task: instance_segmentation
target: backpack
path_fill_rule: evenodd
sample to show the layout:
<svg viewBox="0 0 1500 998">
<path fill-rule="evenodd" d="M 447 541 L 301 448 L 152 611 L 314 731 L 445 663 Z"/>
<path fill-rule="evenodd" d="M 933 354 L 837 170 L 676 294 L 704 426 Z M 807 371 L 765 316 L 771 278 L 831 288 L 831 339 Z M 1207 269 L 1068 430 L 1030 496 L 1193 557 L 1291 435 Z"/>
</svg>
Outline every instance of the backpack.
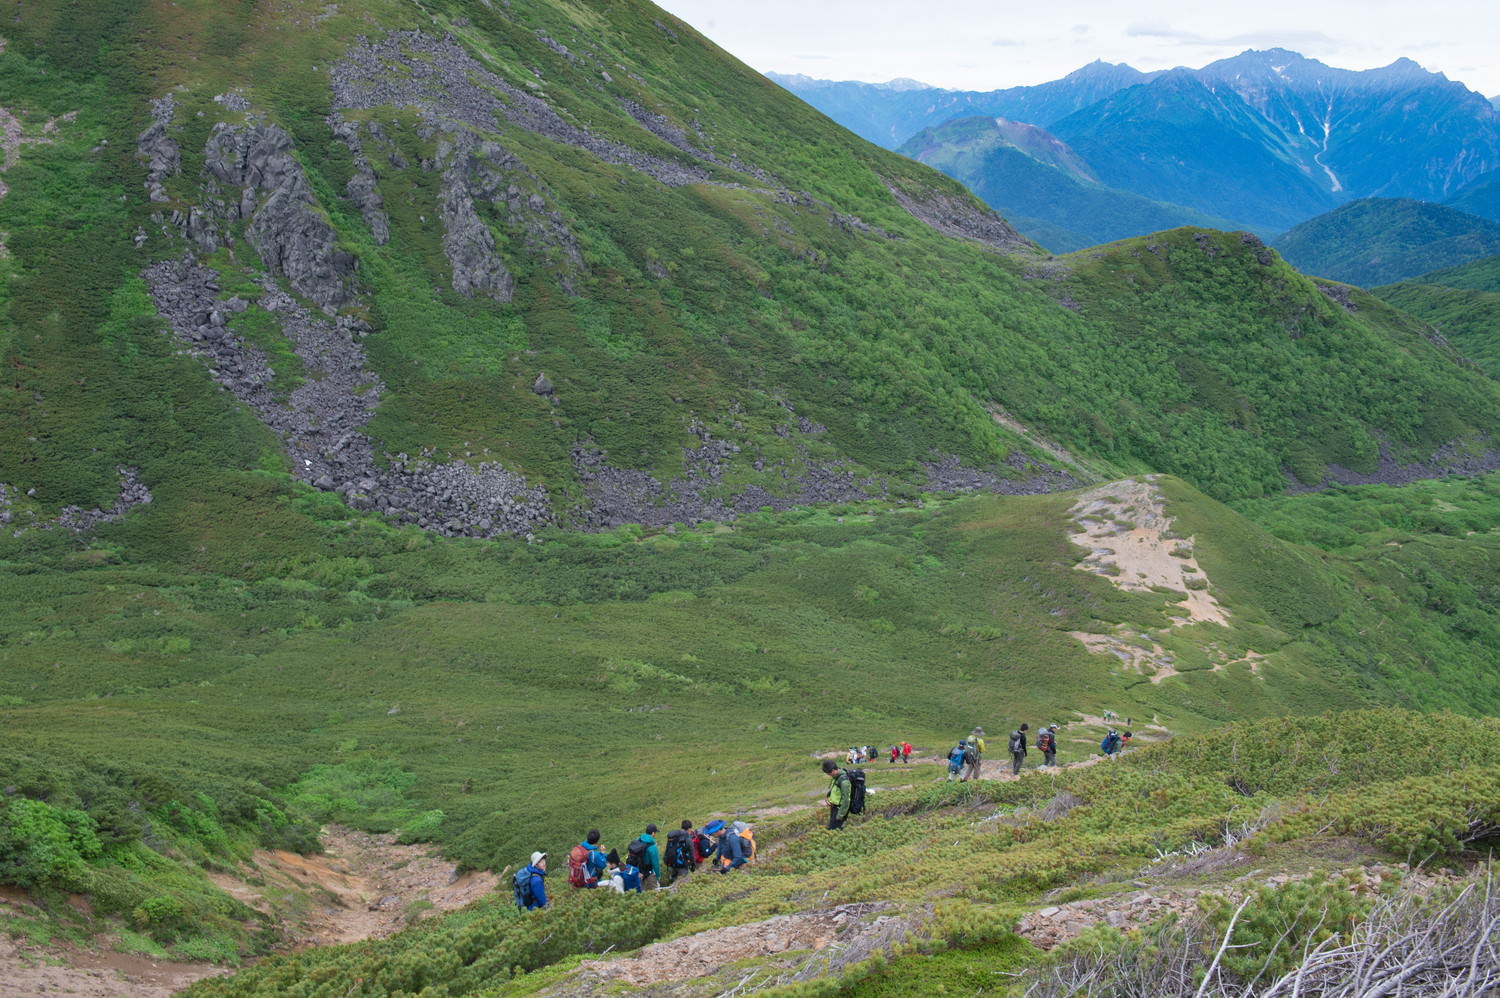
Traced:
<svg viewBox="0 0 1500 998">
<path fill-rule="evenodd" d="M 513 880 L 515 905 L 519 908 L 524 909 L 529 905 L 533 904 L 535 900 L 531 885 L 532 874 L 529 867 L 523 867 L 514 874 Z"/>
<path fill-rule="evenodd" d="M 627 862 L 638 869 L 643 876 L 648 873 L 653 872 L 653 868 L 650 863 L 647 851 L 647 844 L 638 838 L 629 843 L 627 850 Z"/>
<path fill-rule="evenodd" d="M 1049 732 L 1045 731 L 1038 735 L 1037 745 L 1038 749 L 1044 752 L 1049 752 L 1054 750 L 1054 736 Z"/>
<path fill-rule="evenodd" d="M 846 770 L 850 785 L 850 795 L 849 814 L 858 814 L 863 812 L 865 804 L 866 792 L 866 775 L 863 769 Z"/>
<path fill-rule="evenodd" d="M 695 867 L 695 860 L 691 837 L 686 832 L 675 832 L 668 837 L 667 864 L 674 869 Z"/>
<path fill-rule="evenodd" d="M 971 745 L 965 748 L 963 752 L 962 758 L 964 765 L 974 765 L 978 760 L 978 754 L 976 748 Z"/>
<path fill-rule="evenodd" d="M 1025 747 L 1024 736 L 1018 731 L 1013 731 L 1010 736 L 1009 745 L 1009 751 L 1012 753 L 1023 752 Z"/>
<path fill-rule="evenodd" d="M 1118 746 L 1119 736 L 1113 733 L 1111 733 L 1104 738 L 1100 745 L 1101 750 L 1106 754 L 1112 754 L 1116 747 Z"/>
<path fill-rule="evenodd" d="M 589 854 L 589 850 L 582 844 L 573 846 L 567 857 L 568 867 L 568 883 L 575 887 L 586 887 L 588 883 L 587 863 Z"/>
</svg>

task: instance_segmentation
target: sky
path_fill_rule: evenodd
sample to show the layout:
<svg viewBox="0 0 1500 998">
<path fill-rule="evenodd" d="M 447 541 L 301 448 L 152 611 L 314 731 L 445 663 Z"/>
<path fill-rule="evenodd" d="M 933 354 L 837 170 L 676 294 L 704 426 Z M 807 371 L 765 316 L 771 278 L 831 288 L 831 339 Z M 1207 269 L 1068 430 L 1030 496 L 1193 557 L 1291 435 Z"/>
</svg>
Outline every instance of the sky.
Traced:
<svg viewBox="0 0 1500 998">
<path fill-rule="evenodd" d="M 798 73 L 821 79 L 881 82 L 904 77 L 945 88 L 983 91 L 1048 82 L 1097 59 L 1149 71 L 1183 66 L 1197 68 L 1248 49 L 1287 48 L 1337 68 L 1360 70 L 1387 65 L 1403 56 L 1491 98 L 1500 95 L 1500 5 L 1490 0 L 1266 0 L 1218 3 L 1207 0 L 1146 0 L 1140 3 L 1075 0 L 1060 4 L 1005 0 L 655 0 L 758 72 Z"/>
</svg>

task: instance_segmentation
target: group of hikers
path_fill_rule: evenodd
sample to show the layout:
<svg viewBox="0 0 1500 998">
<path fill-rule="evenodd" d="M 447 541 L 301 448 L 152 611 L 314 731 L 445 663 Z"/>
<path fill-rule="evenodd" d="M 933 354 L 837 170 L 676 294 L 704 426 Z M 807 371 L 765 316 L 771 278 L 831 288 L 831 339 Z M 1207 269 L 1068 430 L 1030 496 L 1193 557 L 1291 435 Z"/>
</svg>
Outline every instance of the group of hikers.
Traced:
<svg viewBox="0 0 1500 998">
<path fill-rule="evenodd" d="M 619 893 L 659 889 L 705 866 L 722 874 L 753 860 L 756 846 L 752 829 L 742 821 L 713 820 L 699 830 L 687 819 L 667 835 L 664 853 L 657 844 L 658 826 L 649 822 L 640 836 L 630 842 L 623 858 L 613 848 L 606 854 L 600 844 L 600 831 L 592 830 L 568 854 L 568 884 L 577 889 L 609 888 Z M 841 830 L 850 815 L 863 812 L 866 788 L 864 770 L 853 768 L 859 763 L 875 761 L 881 753 L 871 745 L 850 747 L 844 768 L 832 759 L 824 759 L 820 768 L 831 780 L 823 803 L 828 807 L 827 829 Z M 977 726 L 947 754 L 947 781 L 979 779 L 986 745 L 984 728 Z M 546 907 L 547 853 L 533 852 L 529 864 L 514 874 L 515 903 L 524 910 Z M 1008 736 L 1012 775 L 1019 775 L 1030 747 L 1028 723 L 1023 723 Z M 1050 724 L 1039 728 L 1034 745 L 1043 755 L 1042 767 L 1056 767 L 1058 725 Z M 1134 733 L 1110 728 L 1099 746 L 1105 757 L 1113 757 L 1129 745 Z M 908 763 L 913 750 L 909 741 L 891 745 L 888 761 Z"/>
<path fill-rule="evenodd" d="M 863 763 L 876 761 L 881 755 L 881 751 L 871 744 L 863 746 L 851 746 L 846 755 L 846 760 L 849 765 L 857 765 Z M 909 763 L 913 748 L 909 742 L 905 741 L 890 745 L 888 762 L 893 764 L 899 761 L 903 763 Z"/>
<path fill-rule="evenodd" d="M 658 826 L 648 822 L 642 834 L 628 844 L 624 858 L 613 848 L 607 854 L 599 844 L 601 836 L 597 829 L 589 830 L 582 842 L 570 849 L 567 859 L 569 886 L 580 889 L 608 888 L 620 893 L 660 889 L 705 866 L 722 874 L 748 863 L 755 855 L 754 831 L 744 822 L 711 821 L 699 831 L 690 820 L 682 820 L 680 828 L 668 832 L 664 851 L 657 843 Z M 539 850 L 531 854 L 530 863 L 516 872 L 513 879 L 515 905 L 526 910 L 546 907 L 547 853 Z"/>
<path fill-rule="evenodd" d="M 979 779 L 986 746 L 983 727 L 975 727 L 967 737 L 960 739 L 955 747 L 948 752 L 947 781 Z M 1008 738 L 1007 749 L 1011 757 L 1011 775 L 1019 775 L 1029 752 L 1029 724 L 1023 722 Z M 1054 723 L 1041 727 L 1036 734 L 1035 747 L 1044 755 L 1039 767 L 1056 767 L 1058 725 Z M 1126 729 L 1123 734 L 1111 727 L 1100 744 L 1100 750 L 1107 757 L 1113 757 L 1129 745 L 1134 733 Z"/>
</svg>

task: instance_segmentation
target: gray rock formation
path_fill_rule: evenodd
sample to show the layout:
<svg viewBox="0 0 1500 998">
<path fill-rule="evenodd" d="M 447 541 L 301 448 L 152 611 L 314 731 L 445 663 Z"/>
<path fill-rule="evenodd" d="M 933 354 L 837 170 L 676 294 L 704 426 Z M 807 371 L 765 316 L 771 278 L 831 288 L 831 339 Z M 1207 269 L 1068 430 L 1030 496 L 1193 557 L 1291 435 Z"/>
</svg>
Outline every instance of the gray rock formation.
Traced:
<svg viewBox="0 0 1500 998">
<path fill-rule="evenodd" d="M 153 497 L 149 489 L 138 479 L 138 468 L 121 466 L 116 469 L 120 483 L 120 489 L 115 501 L 109 509 L 84 509 L 75 505 L 69 505 L 60 510 L 56 517 L 44 519 L 28 508 L 19 516 L 15 510 L 10 488 L 0 482 L 0 525 L 11 528 L 13 536 L 21 536 L 29 530 L 67 529 L 79 533 L 90 531 L 102 524 L 121 520 L 130 509 L 152 502 Z"/>
<path fill-rule="evenodd" d="M 351 300 L 355 257 L 337 248 L 337 233 L 314 208 L 316 203 L 302 168 L 293 155 L 291 137 L 273 125 L 234 126 L 221 123 L 216 125 L 205 147 L 205 171 L 229 197 L 222 201 L 226 221 L 249 219 L 245 235 L 272 273 L 286 278 L 292 287 L 330 312 Z M 213 238 L 228 239 L 216 232 Z"/>
<path fill-rule="evenodd" d="M 360 339 L 369 330 L 361 321 L 343 315 L 334 320 L 314 315 L 269 279 L 256 305 L 275 316 L 302 363 L 304 378 L 284 402 L 274 392 L 273 373 L 263 353 L 232 332 L 227 317 L 252 306 L 238 299 L 218 300 L 218 274 L 191 259 L 153 264 L 143 274 L 159 313 L 169 321 L 173 334 L 209 366 L 214 378 L 282 437 L 297 477 L 322 490 L 336 492 L 353 508 L 376 511 L 388 518 L 451 536 L 491 536 L 527 533 L 553 520 L 545 489 L 529 487 L 524 478 L 492 462 L 473 467 L 461 462 L 440 463 L 425 457 L 413 460 L 399 454 L 380 467 L 364 427 L 375 410 L 383 384 L 366 366 Z"/>
<path fill-rule="evenodd" d="M 389 220 L 384 208 L 384 202 L 377 185 L 377 175 L 364 150 L 357 125 L 342 119 L 336 112 L 328 116 L 327 123 L 335 135 L 349 148 L 356 170 L 346 186 L 346 196 L 359 207 L 363 218 L 370 230 L 376 245 L 384 245 L 390 240 Z M 381 137 L 376 125 L 370 126 L 377 138 Z"/>
</svg>

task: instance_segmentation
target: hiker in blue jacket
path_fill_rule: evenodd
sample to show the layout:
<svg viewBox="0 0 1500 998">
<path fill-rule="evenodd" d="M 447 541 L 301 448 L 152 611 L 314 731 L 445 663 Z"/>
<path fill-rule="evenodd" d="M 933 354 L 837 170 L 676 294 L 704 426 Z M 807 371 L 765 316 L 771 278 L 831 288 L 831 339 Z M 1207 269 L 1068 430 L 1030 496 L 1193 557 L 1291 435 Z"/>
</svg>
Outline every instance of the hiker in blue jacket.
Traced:
<svg viewBox="0 0 1500 998">
<path fill-rule="evenodd" d="M 542 851 L 536 851 L 531 856 L 531 863 L 522 871 L 529 874 L 529 888 L 523 900 L 525 909 L 529 910 L 547 907 L 547 902 L 544 879 L 546 874 L 546 853 Z"/>
</svg>

